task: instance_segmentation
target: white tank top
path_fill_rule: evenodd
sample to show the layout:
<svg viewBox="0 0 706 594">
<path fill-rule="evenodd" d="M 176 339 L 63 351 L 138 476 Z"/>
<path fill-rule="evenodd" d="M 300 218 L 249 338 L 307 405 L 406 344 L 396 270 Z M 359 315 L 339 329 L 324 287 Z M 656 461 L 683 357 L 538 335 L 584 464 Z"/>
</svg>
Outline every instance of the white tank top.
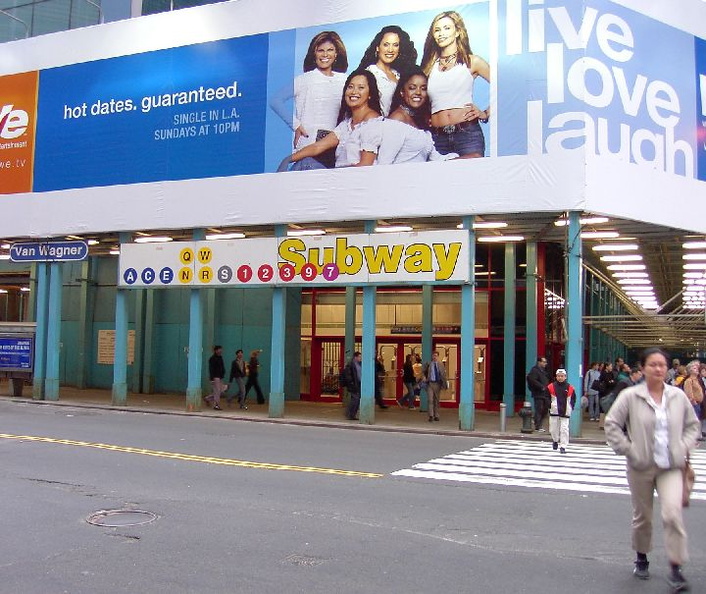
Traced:
<svg viewBox="0 0 706 594">
<path fill-rule="evenodd" d="M 433 66 L 428 79 L 428 95 L 431 101 L 431 112 L 435 113 L 444 110 L 462 107 L 468 103 L 473 103 L 473 88 L 474 78 L 467 65 L 458 63 L 453 67 L 445 71 L 438 71 L 438 60 Z"/>
</svg>

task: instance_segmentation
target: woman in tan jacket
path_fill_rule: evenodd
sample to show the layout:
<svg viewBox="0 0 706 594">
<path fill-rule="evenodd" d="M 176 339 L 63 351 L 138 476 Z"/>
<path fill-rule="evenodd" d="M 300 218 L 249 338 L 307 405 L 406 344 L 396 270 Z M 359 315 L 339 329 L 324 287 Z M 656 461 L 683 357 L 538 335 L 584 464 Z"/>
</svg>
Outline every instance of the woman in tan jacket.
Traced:
<svg viewBox="0 0 706 594">
<path fill-rule="evenodd" d="M 633 575 L 641 579 L 649 579 L 649 563 L 646 555 L 652 548 L 653 493 L 656 488 L 659 497 L 664 533 L 665 547 L 672 569 L 667 581 L 675 592 L 687 591 L 689 586 L 681 571 L 681 565 L 688 560 L 687 539 L 682 513 L 682 472 L 688 452 L 696 446 L 700 431 L 700 424 L 688 399 L 683 391 L 665 383 L 670 357 L 658 347 L 645 349 L 640 360 L 646 381 L 622 391 L 610 409 L 605 421 L 605 433 L 608 443 L 617 454 L 625 455 L 627 460 L 627 478 L 631 494 L 633 510 L 632 531 L 632 545 L 637 554 Z"/>
<path fill-rule="evenodd" d="M 702 406 L 704 399 L 704 387 L 700 375 L 700 370 L 701 364 L 699 360 L 692 360 L 686 367 L 688 376 L 683 382 L 682 387 L 693 407 L 697 418 L 703 420 Z M 702 431 L 701 441 L 704 436 Z"/>
</svg>

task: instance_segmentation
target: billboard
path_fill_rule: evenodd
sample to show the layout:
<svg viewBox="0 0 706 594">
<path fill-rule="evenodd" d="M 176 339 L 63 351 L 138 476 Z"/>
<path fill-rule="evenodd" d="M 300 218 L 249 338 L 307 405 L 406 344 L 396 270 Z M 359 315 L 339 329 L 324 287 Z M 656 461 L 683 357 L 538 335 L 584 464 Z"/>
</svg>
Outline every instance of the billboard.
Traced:
<svg viewBox="0 0 706 594">
<path fill-rule="evenodd" d="M 323 3 L 316 12 L 277 2 L 246 2 L 200 7 L 190 14 L 211 18 L 203 39 L 179 41 L 176 33 L 165 33 L 164 41 L 147 39 L 139 19 L 115 25 L 106 56 L 78 42 L 92 32 L 67 32 L 57 37 L 57 53 L 74 44 L 89 57 L 0 78 L 0 105 L 11 144 L 0 144 L 0 193 L 8 197 L 0 207 L 26 216 L 0 217 L 0 236 L 43 235 L 141 229 L 325 221 L 404 216 L 415 217 L 514 212 L 521 208 L 545 211 L 595 209 L 606 213 L 616 198 L 603 199 L 606 188 L 639 190 L 643 200 L 676 184 L 680 194 L 703 191 L 706 174 L 706 51 L 701 38 L 630 8 L 630 1 L 590 0 L 477 0 L 453 6 L 434 0 L 416 0 L 402 12 L 355 4 Z M 383 100 L 376 106 L 365 100 L 376 116 L 359 123 L 344 89 L 348 77 L 359 65 L 373 72 Z M 418 64 L 425 73 L 427 115 L 410 89 L 401 100 L 410 117 L 394 123 L 395 76 Z M 335 156 L 316 155 L 290 167 L 317 170 L 275 174 L 296 149 L 307 149 L 340 124 L 344 127 L 335 134 Z M 154 15 L 149 26 L 174 21 L 180 15 Z M 678 215 L 667 214 L 654 222 L 680 225 Z M 316 52 L 332 52 L 333 64 L 317 60 Z M 693 230 L 706 230 L 706 222 L 688 221 Z M 452 160 L 453 155 L 485 158 Z"/>
</svg>

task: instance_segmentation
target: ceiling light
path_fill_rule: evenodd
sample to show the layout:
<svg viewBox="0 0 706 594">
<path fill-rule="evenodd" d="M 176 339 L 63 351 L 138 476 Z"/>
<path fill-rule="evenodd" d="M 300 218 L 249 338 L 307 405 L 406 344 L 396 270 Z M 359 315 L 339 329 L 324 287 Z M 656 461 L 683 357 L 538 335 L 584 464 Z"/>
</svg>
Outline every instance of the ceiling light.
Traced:
<svg viewBox="0 0 706 594">
<path fill-rule="evenodd" d="M 413 231 L 413 228 L 410 226 L 401 225 L 395 226 L 392 225 L 388 226 L 381 226 L 375 228 L 375 232 L 380 233 L 395 233 L 408 232 Z"/>
<path fill-rule="evenodd" d="M 592 247 L 593 251 L 631 251 L 639 249 L 639 246 L 636 244 L 629 243 L 627 244 L 603 244 Z"/>
<path fill-rule="evenodd" d="M 0 260 L 10 260 L 10 255 L 8 254 L 0 254 Z"/>
<path fill-rule="evenodd" d="M 491 272 L 485 271 L 477 271 L 479 272 L 475 272 L 475 276 L 489 276 L 496 275 L 496 272 L 494 271 L 489 271 Z"/>
<path fill-rule="evenodd" d="M 612 265 L 608 265 L 607 269 L 611 271 L 636 271 L 645 270 L 646 266 L 643 264 L 616 264 Z"/>
<path fill-rule="evenodd" d="M 478 238 L 478 242 L 489 243 L 519 242 L 524 241 L 524 236 L 520 235 L 508 235 L 504 236 L 500 235 L 501 236 L 487 236 Z"/>
<path fill-rule="evenodd" d="M 706 270 L 706 262 L 702 262 L 700 263 L 692 263 L 684 264 L 683 267 L 684 270 Z"/>
<path fill-rule="evenodd" d="M 173 238 L 166 236 L 142 236 L 134 239 L 134 243 L 164 243 L 173 241 Z"/>
<path fill-rule="evenodd" d="M 120 250 L 118 249 L 111 249 L 109 252 L 110 255 L 120 255 Z"/>
<path fill-rule="evenodd" d="M 66 239 L 73 240 L 82 240 L 83 238 L 79 236 L 75 235 L 68 235 L 67 234 Z"/>
<path fill-rule="evenodd" d="M 506 228 L 509 224 L 506 222 L 494 222 L 488 221 L 486 222 L 477 222 L 473 223 L 473 229 L 495 229 Z"/>
<path fill-rule="evenodd" d="M 579 233 L 582 239 L 615 239 L 620 237 L 619 233 L 615 231 L 588 231 Z"/>
<path fill-rule="evenodd" d="M 238 232 L 233 232 L 231 233 L 215 233 L 206 235 L 205 238 L 207 240 L 221 240 L 236 239 L 240 239 L 245 238 L 245 234 Z"/>
<path fill-rule="evenodd" d="M 22 292 L 30 292 L 30 288 L 28 287 L 21 287 L 20 290 Z"/>
<path fill-rule="evenodd" d="M 0 244 L 0 248 L 5 249 L 9 249 L 11 248 L 11 244 L 9 243 L 5 243 L 1 245 Z"/>
<path fill-rule="evenodd" d="M 315 236 L 324 235 L 327 233 L 321 229 L 303 229 L 301 230 L 291 230 L 287 231 L 287 236 L 291 237 L 310 236 Z"/>
<path fill-rule="evenodd" d="M 94 239 L 89 239 L 87 242 L 88 245 L 91 246 L 98 245 L 99 243 L 99 241 Z"/>
<path fill-rule="evenodd" d="M 642 261 L 643 259 L 641 255 L 609 255 L 607 256 L 601 256 L 599 260 L 606 262 L 623 262 L 638 261 Z"/>
<path fill-rule="evenodd" d="M 592 225 L 605 223 L 610 220 L 606 217 L 589 217 L 580 219 L 580 225 Z M 554 226 L 565 226 L 568 224 L 568 220 L 565 217 L 554 222 Z"/>
<path fill-rule="evenodd" d="M 702 260 L 706 259 L 706 253 L 691 253 L 689 254 L 685 254 L 681 257 L 685 260 Z"/>
<path fill-rule="evenodd" d="M 623 285 L 651 285 L 651 281 L 647 279 L 619 279 L 616 283 Z"/>
<path fill-rule="evenodd" d="M 687 242 L 681 245 L 685 249 L 706 249 L 706 241 L 694 241 L 692 242 Z"/>
<path fill-rule="evenodd" d="M 647 278 L 649 277 L 648 273 L 644 272 L 617 272 L 612 275 L 615 278 Z"/>
</svg>

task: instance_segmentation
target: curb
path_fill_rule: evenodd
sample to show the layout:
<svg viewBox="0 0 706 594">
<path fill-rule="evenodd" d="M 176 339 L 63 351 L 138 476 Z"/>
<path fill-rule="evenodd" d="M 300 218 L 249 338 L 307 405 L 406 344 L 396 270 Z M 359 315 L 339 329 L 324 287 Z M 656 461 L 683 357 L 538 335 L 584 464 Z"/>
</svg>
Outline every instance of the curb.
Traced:
<svg viewBox="0 0 706 594">
<path fill-rule="evenodd" d="M 321 421 L 313 419 L 279 418 L 240 416 L 235 413 L 231 413 L 227 416 L 216 416 L 203 412 L 194 412 L 163 409 L 145 409 L 128 406 L 122 407 L 98 404 L 10 398 L 10 402 L 24 404 L 113 411 L 143 414 L 183 416 L 245 422 L 278 424 L 294 426 L 329 428 L 359 431 L 367 431 L 474 438 L 507 439 L 521 439 L 531 441 L 544 442 L 549 441 L 549 434 L 539 435 L 531 434 L 473 430 L 465 431 L 450 429 L 429 429 L 414 427 L 403 427 L 378 424 L 379 425 L 349 424 L 344 422 L 328 421 Z M 592 438 L 572 437 L 570 442 L 591 445 L 605 445 L 605 440 Z"/>
</svg>

